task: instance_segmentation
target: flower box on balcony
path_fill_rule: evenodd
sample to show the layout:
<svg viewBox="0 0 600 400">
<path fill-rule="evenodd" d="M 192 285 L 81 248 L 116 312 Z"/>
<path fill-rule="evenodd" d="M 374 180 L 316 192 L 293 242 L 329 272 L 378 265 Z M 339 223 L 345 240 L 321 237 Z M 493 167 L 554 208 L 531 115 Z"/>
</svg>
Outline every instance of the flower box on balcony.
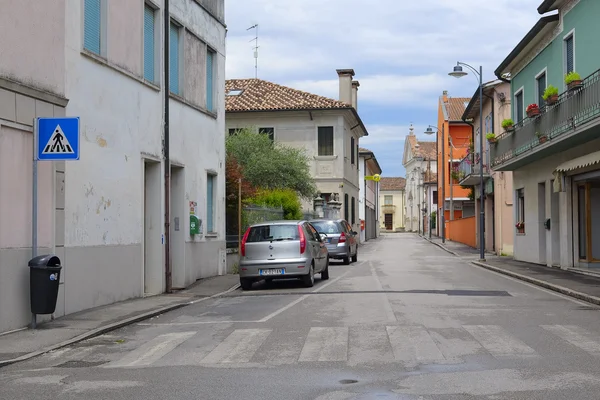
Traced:
<svg viewBox="0 0 600 400">
<path fill-rule="evenodd" d="M 547 135 L 540 135 L 542 134 L 538 135 L 538 140 L 539 144 L 541 144 L 545 143 L 548 139 Z"/>
<path fill-rule="evenodd" d="M 495 134 L 491 132 L 486 134 L 486 138 L 490 144 L 493 144 L 497 142 L 497 139 Z"/>
<path fill-rule="evenodd" d="M 510 132 L 514 131 L 514 123 L 512 119 L 508 118 L 508 119 L 503 120 L 501 125 L 503 129 L 504 129 L 508 132 Z"/>
<path fill-rule="evenodd" d="M 527 107 L 526 112 L 528 117 L 531 118 L 539 115 L 540 114 L 540 110 L 538 105 L 536 104 L 531 104 Z"/>
<path fill-rule="evenodd" d="M 518 222 L 515 226 L 517 230 L 517 234 L 518 233 L 522 234 L 525 233 L 525 229 L 524 222 Z"/>
<path fill-rule="evenodd" d="M 582 87 L 583 85 L 581 77 L 578 73 L 573 71 L 574 72 L 569 72 L 565 77 L 565 84 L 566 84 L 569 91 L 574 91 Z"/>
<path fill-rule="evenodd" d="M 555 104 L 558 100 L 559 99 L 558 88 L 552 85 L 549 85 L 545 90 L 543 95 L 543 99 L 544 99 L 547 105 L 551 105 Z"/>
</svg>

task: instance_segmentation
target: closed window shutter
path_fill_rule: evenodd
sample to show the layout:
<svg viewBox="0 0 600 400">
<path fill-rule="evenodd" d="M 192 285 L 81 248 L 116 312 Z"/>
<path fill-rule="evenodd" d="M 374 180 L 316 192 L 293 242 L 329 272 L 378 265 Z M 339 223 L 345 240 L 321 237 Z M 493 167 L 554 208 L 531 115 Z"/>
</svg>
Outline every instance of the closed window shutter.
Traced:
<svg viewBox="0 0 600 400">
<path fill-rule="evenodd" d="M 354 144 L 355 140 L 352 136 L 351 141 L 350 151 L 351 155 L 351 164 L 354 164 L 355 162 L 355 158 L 354 149 L 355 145 Z"/>
<path fill-rule="evenodd" d="M 356 206 L 356 202 L 354 197 L 352 197 L 351 208 L 351 218 L 352 224 L 354 224 L 356 223 L 355 212 Z"/>
<path fill-rule="evenodd" d="M 207 53 L 206 78 L 207 78 L 206 83 L 206 95 L 207 99 L 206 102 L 207 110 L 213 111 L 213 71 L 214 53 L 208 49 Z"/>
<path fill-rule="evenodd" d="M 349 203 L 348 194 L 345 194 L 344 197 L 344 218 L 347 222 L 348 221 L 349 213 Z"/>
<path fill-rule="evenodd" d="M 155 80 L 155 10 L 148 5 L 145 5 L 144 14 L 144 78 L 149 81 L 154 82 Z"/>
<path fill-rule="evenodd" d="M 85 0 L 84 5 L 84 48 L 87 50 L 99 55 L 101 54 L 101 0 Z"/>
<path fill-rule="evenodd" d="M 175 94 L 179 94 L 179 27 L 171 22 L 170 29 L 169 54 L 169 81 L 170 91 Z"/>
<path fill-rule="evenodd" d="M 207 232 L 214 232 L 213 221 L 213 186 L 214 176 L 208 174 L 207 179 Z"/>
<path fill-rule="evenodd" d="M 573 37 L 569 37 L 565 42 L 566 48 L 566 61 L 567 73 L 575 71 L 574 70 L 574 46 Z"/>
</svg>

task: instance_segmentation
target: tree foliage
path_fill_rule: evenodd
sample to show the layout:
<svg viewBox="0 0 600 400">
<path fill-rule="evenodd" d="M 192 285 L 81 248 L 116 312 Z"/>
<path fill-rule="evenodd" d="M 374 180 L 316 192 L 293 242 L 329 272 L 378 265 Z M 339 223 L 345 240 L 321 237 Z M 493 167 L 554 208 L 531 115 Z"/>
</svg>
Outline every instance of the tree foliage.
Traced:
<svg viewBox="0 0 600 400">
<path fill-rule="evenodd" d="M 254 204 L 274 208 L 282 208 L 284 212 L 284 219 L 291 220 L 301 219 L 303 216 L 301 209 L 301 202 L 296 192 L 291 189 L 271 189 L 269 190 L 260 190 L 250 201 Z"/>
<path fill-rule="evenodd" d="M 309 159 L 304 150 L 283 145 L 279 143 L 273 143 L 267 135 L 254 133 L 251 129 L 241 129 L 234 135 L 228 136 L 226 143 L 227 155 L 233 158 L 239 164 L 244 178 L 251 186 L 266 189 L 290 189 L 307 198 L 313 196 L 316 191 L 314 180 L 310 173 Z"/>
<path fill-rule="evenodd" d="M 233 155 L 227 154 L 226 157 L 226 203 L 237 208 L 239 189 L 239 179 L 242 178 L 242 201 L 256 195 L 257 189 L 244 178 L 243 169 L 239 164 Z"/>
</svg>

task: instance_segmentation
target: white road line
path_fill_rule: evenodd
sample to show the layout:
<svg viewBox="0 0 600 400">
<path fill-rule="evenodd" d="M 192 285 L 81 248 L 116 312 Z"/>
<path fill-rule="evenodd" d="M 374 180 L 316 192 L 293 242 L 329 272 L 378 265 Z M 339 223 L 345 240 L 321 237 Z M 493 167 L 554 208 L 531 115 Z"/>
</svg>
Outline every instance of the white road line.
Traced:
<svg viewBox="0 0 600 400">
<path fill-rule="evenodd" d="M 564 340 L 592 355 L 600 355 L 600 341 L 593 339 L 598 335 L 594 335 L 580 327 L 571 325 L 541 325 L 542 328 L 558 336 Z"/>
<path fill-rule="evenodd" d="M 431 362 L 442 361 L 446 359 L 425 328 L 418 326 L 387 326 L 386 328 L 395 359 L 398 361 L 410 361 Z"/>
<path fill-rule="evenodd" d="M 158 336 L 129 353 L 121 359 L 115 362 L 111 362 L 104 367 L 109 368 L 143 366 L 149 365 L 158 360 L 197 333 L 198 332 L 192 332 L 171 333 Z"/>
<path fill-rule="evenodd" d="M 254 322 L 264 323 L 278 315 L 294 306 L 304 300 L 310 296 L 309 294 L 306 294 L 288 304 L 263 318 Z M 311 292 L 316 293 L 335 283 L 347 275 L 351 271 L 348 271 L 336 278 L 320 286 L 316 289 Z"/>
<path fill-rule="evenodd" d="M 492 325 L 464 325 L 463 328 L 473 336 L 489 353 L 495 357 L 530 357 L 537 356 L 537 352 L 518 339 L 513 337 L 500 326 Z"/>
<path fill-rule="evenodd" d="M 238 329 L 233 332 L 201 361 L 201 364 L 232 363 L 247 363 L 261 346 L 272 331 L 271 329 Z"/>
<path fill-rule="evenodd" d="M 223 324 L 246 323 L 254 323 L 258 321 L 194 321 L 192 322 L 185 322 L 163 323 L 139 323 L 136 325 L 143 326 L 187 326 L 191 325 L 214 324 Z"/>
<path fill-rule="evenodd" d="M 387 318 L 389 322 L 397 322 L 397 320 L 394 312 L 389 301 L 387 294 L 383 293 L 379 296 L 381 296 L 384 312 L 385 311 Z M 383 287 L 375 269 L 375 268 L 369 260 L 371 272 L 376 284 L 377 290 L 383 291 Z"/>
<path fill-rule="evenodd" d="M 586 307 L 595 306 L 594 304 L 578 300 L 574 298 L 555 291 L 550 290 L 534 284 L 501 273 L 488 269 L 473 264 L 469 261 L 465 261 L 466 264 L 473 268 L 486 271 L 488 272 L 504 278 L 538 290 L 554 296 L 559 297 L 563 299 Z"/>
<path fill-rule="evenodd" d="M 348 349 L 348 327 L 311 327 L 303 348 L 299 357 L 299 362 L 323 362 L 346 361 Z"/>
</svg>

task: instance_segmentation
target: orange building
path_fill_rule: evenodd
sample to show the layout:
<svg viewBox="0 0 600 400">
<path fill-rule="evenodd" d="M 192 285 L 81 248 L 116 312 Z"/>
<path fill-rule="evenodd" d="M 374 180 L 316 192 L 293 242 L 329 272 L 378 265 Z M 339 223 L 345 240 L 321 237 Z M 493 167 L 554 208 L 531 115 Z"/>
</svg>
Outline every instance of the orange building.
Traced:
<svg viewBox="0 0 600 400">
<path fill-rule="evenodd" d="M 437 144 L 438 155 L 437 160 L 437 171 L 443 171 L 443 177 L 438 173 L 438 215 L 440 215 L 444 204 L 444 219 L 446 223 L 446 237 L 458 241 L 465 242 L 457 237 L 453 238 L 449 237 L 448 223 L 456 220 L 475 217 L 475 206 L 470 189 L 464 189 L 458 183 L 460 179 L 458 172 L 458 164 L 467 154 L 472 143 L 472 125 L 462 120 L 465 109 L 470 99 L 461 97 L 453 98 L 448 95 L 446 90 L 439 99 L 437 129 L 438 127 Z M 463 221 L 459 226 L 470 226 L 468 221 Z M 474 237 L 475 226 L 473 220 L 473 229 L 470 233 Z M 455 211 L 452 217 L 450 209 Z M 456 232 L 456 228 L 451 230 Z"/>
</svg>

